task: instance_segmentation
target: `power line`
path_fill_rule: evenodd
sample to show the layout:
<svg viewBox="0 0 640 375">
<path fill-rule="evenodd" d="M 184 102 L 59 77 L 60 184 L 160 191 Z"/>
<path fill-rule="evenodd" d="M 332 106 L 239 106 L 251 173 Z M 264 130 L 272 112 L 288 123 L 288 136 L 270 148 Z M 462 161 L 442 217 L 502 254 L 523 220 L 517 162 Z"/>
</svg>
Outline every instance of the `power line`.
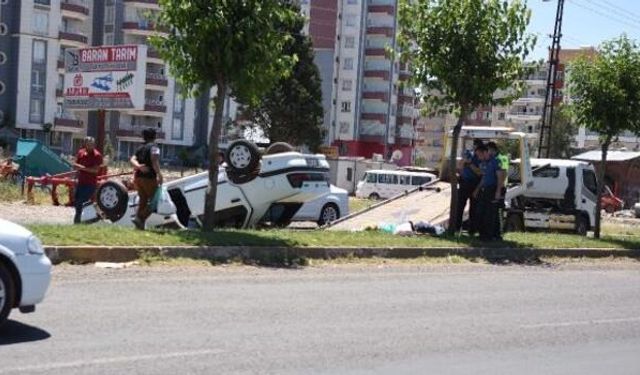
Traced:
<svg viewBox="0 0 640 375">
<path fill-rule="evenodd" d="M 624 14 L 631 16 L 637 19 L 638 18 L 640 18 L 640 15 L 637 14 L 619 6 L 607 0 L 601 0 L 602 2 L 606 4 L 611 8 L 616 9 L 622 12 L 624 12 Z"/>
<path fill-rule="evenodd" d="M 569 0 L 572 4 L 579 7 L 584 9 L 601 16 L 618 23 L 622 24 L 640 31 L 640 25 L 636 24 L 632 24 L 625 21 L 611 16 L 591 7 L 590 6 L 578 3 L 576 0 Z"/>
<path fill-rule="evenodd" d="M 628 11 L 619 9 L 614 7 L 610 7 L 608 8 L 597 2 L 593 0 L 585 0 L 613 16 L 625 18 L 627 21 L 624 22 L 629 22 L 640 25 L 636 17 L 631 16 Z"/>
</svg>

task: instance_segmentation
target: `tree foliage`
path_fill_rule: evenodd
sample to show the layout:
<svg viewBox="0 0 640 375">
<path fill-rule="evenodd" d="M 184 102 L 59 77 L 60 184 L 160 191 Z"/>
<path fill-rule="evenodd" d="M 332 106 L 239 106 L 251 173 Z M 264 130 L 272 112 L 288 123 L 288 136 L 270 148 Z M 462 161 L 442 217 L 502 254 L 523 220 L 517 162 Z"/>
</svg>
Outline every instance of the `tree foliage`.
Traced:
<svg viewBox="0 0 640 375">
<path fill-rule="evenodd" d="M 192 95 L 208 92 L 211 87 L 216 86 L 213 124 L 209 137 L 209 187 L 205 201 L 205 216 L 203 228 L 207 230 L 213 229 L 217 186 L 217 167 L 218 144 L 221 129 L 224 99 L 228 93 L 245 102 L 253 103 L 276 82 L 289 71 L 294 59 L 282 53 L 284 46 L 290 37 L 281 33 L 280 26 L 295 22 L 299 16 L 279 0 L 159 0 L 161 10 L 158 16 L 158 24 L 170 30 L 167 37 L 155 37 L 152 41 L 168 64 L 171 72 L 186 93 Z"/>
<path fill-rule="evenodd" d="M 484 105 L 507 104 L 513 96 L 497 98 L 494 94 L 500 90 L 505 91 L 512 90 L 514 85 L 519 86 L 526 69 L 523 62 L 535 45 L 535 37 L 526 33 L 531 14 L 524 1 L 515 0 L 510 2 L 498 0 L 401 0 L 399 9 L 401 60 L 411 62 L 414 83 L 420 86 L 425 93 L 439 93 L 422 99 L 434 106 L 445 105 L 460 116 L 454 128 L 448 164 L 448 176 L 452 190 L 449 228 L 455 228 L 455 215 L 457 204 L 457 181 L 455 170 L 459 134 L 465 117 L 476 108 Z"/>
<path fill-rule="evenodd" d="M 560 107 L 555 109 L 553 115 L 553 125 L 551 129 L 550 144 L 549 152 L 551 158 L 557 158 L 564 159 L 572 157 L 572 147 L 571 147 L 578 132 L 578 126 L 569 108 L 562 105 Z"/>
<path fill-rule="evenodd" d="M 611 144 L 619 134 L 625 131 L 631 131 L 640 134 L 640 50 L 636 42 L 629 39 L 625 34 L 621 37 L 605 42 L 598 48 L 598 53 L 593 57 L 581 56 L 570 66 L 569 77 L 569 89 L 572 96 L 576 98 L 572 104 L 572 109 L 576 116 L 577 121 L 588 129 L 599 133 L 602 153 L 601 167 L 599 168 L 597 209 L 595 234 L 599 239 L 600 233 L 600 199 L 603 191 L 608 149 Z"/>
<path fill-rule="evenodd" d="M 297 59 L 290 75 L 280 79 L 257 104 L 248 106 L 246 112 L 254 123 L 263 129 L 264 133 L 272 142 L 285 141 L 295 145 L 307 145 L 313 152 L 321 145 L 324 135 L 322 126 L 324 112 L 322 104 L 321 78 L 317 67 L 314 62 L 314 53 L 311 40 L 307 35 L 301 34 L 306 20 L 301 18 L 288 25 L 283 25 L 281 32 L 292 36 L 284 45 L 283 54 Z M 291 3 L 291 8 L 298 13 L 299 7 Z"/>
</svg>

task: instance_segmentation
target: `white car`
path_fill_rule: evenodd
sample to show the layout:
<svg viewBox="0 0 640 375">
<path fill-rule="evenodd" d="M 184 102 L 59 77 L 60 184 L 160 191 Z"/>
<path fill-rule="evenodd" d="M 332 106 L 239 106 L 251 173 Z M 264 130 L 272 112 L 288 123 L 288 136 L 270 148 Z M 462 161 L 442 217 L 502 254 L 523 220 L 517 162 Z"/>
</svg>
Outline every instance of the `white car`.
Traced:
<svg viewBox="0 0 640 375">
<path fill-rule="evenodd" d="M 315 221 L 320 226 L 325 225 L 349 214 L 349 200 L 347 190 L 339 188 L 330 184 L 330 190 L 319 197 L 303 204 L 301 208 L 296 213 L 291 221 Z"/>
<path fill-rule="evenodd" d="M 256 146 L 247 141 L 240 140 L 232 143 L 227 150 L 226 157 L 227 166 L 219 169 L 215 219 L 217 225 L 240 228 L 252 227 L 264 220 L 265 214 L 269 213 L 270 221 L 276 223 L 290 222 L 293 216 L 305 202 L 312 200 L 330 191 L 328 180 L 329 165 L 324 155 L 302 154 L 298 152 L 288 151 L 288 147 L 277 143 L 268 148 L 263 157 Z M 158 210 L 147 220 L 147 227 L 156 227 L 170 225 L 188 227 L 201 224 L 203 218 L 205 195 L 208 184 L 208 172 L 172 181 L 164 184 L 166 193 L 158 205 Z M 115 181 L 109 181 L 98 188 L 96 205 L 87 207 L 83 210 L 82 221 L 89 223 L 105 218 L 119 225 L 132 226 L 138 203 L 137 193 L 129 193 L 124 186 Z"/>
<path fill-rule="evenodd" d="M 23 227 L 0 218 L 0 326 L 5 323 L 12 309 L 17 308 L 24 313 L 35 312 L 35 305 L 43 300 L 50 283 L 52 266 L 50 261 L 44 253 L 44 249 L 39 239 L 28 230 Z"/>
</svg>

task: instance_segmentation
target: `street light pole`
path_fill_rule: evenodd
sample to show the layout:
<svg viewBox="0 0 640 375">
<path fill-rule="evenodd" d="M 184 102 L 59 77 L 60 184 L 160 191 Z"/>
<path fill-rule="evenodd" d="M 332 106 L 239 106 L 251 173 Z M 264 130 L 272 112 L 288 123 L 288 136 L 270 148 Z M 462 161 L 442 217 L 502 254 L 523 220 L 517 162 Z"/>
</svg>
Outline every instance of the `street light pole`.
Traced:
<svg viewBox="0 0 640 375">
<path fill-rule="evenodd" d="M 560 43 L 562 35 L 562 24 L 564 4 L 564 0 L 558 0 L 557 5 L 555 24 L 554 31 L 552 38 L 552 43 L 549 56 L 549 62 L 547 76 L 545 100 L 545 104 L 543 108 L 542 121 L 540 129 L 539 145 L 538 152 L 538 157 L 543 158 L 548 158 L 550 150 L 551 130 L 553 123 L 554 102 L 556 94 L 556 74 L 558 70 L 559 62 Z M 551 0 L 542 0 L 546 2 Z"/>
</svg>

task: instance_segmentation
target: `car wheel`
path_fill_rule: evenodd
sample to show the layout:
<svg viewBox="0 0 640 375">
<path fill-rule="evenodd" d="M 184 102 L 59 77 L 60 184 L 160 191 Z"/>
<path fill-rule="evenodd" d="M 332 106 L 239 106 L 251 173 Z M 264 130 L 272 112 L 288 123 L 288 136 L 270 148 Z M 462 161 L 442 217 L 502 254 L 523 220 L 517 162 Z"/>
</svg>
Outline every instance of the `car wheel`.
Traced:
<svg viewBox="0 0 640 375">
<path fill-rule="evenodd" d="M 326 203 L 323 207 L 320 213 L 319 219 L 317 223 L 320 226 L 322 226 L 337 220 L 340 218 L 340 211 L 338 207 L 333 203 Z"/>
<path fill-rule="evenodd" d="M 4 324 L 8 318 L 9 314 L 15 303 L 15 289 L 12 277 L 8 269 L 4 264 L 0 263 L 0 327 Z"/>
<path fill-rule="evenodd" d="M 105 217 L 113 222 L 120 220 L 125 214 L 127 210 L 129 197 L 127 189 L 122 183 L 115 181 L 107 181 L 98 188 L 96 202 L 98 207 L 104 216 Z"/>
<path fill-rule="evenodd" d="M 575 232 L 580 235 L 585 236 L 587 235 L 589 227 L 589 224 L 586 217 L 583 215 L 577 215 L 575 221 Z"/>
<path fill-rule="evenodd" d="M 287 152 L 291 152 L 294 151 L 294 147 L 289 144 L 285 142 L 277 142 L 272 144 L 266 149 L 265 154 L 266 155 L 270 155 Z"/>
<path fill-rule="evenodd" d="M 228 148 L 225 157 L 228 168 L 229 168 L 239 175 L 249 174 L 258 168 L 260 160 L 260 153 L 257 147 L 251 142 L 244 140 L 236 140 Z"/>
<path fill-rule="evenodd" d="M 369 195 L 368 199 L 373 200 L 380 200 L 380 198 L 379 194 L 375 193 L 373 193 Z"/>
</svg>

